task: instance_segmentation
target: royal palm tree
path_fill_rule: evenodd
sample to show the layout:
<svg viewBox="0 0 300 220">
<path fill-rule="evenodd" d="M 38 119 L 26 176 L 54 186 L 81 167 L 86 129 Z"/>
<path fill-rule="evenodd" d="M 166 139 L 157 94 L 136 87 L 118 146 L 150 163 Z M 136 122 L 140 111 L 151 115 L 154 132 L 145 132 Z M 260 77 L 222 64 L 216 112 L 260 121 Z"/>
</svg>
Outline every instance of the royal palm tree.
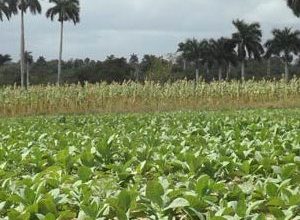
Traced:
<svg viewBox="0 0 300 220">
<path fill-rule="evenodd" d="M 36 13 L 40 14 L 42 10 L 39 0 L 9 0 L 9 6 L 11 13 L 16 14 L 19 12 L 21 13 L 21 50 L 20 54 L 21 58 L 20 60 L 21 72 L 21 87 L 24 87 L 25 64 L 25 42 L 24 23 L 24 14 L 28 11 L 35 15 Z"/>
<path fill-rule="evenodd" d="M 274 29 L 272 33 L 273 35 L 273 39 L 267 41 L 265 45 L 268 49 L 268 56 L 275 55 L 275 56 L 279 56 L 281 58 L 285 65 L 285 80 L 288 81 L 289 79 L 289 65 L 293 60 L 293 56 L 298 54 L 300 51 L 300 31 L 294 31 L 290 28 L 285 28 L 282 30 L 278 29 Z"/>
<path fill-rule="evenodd" d="M 210 43 L 212 47 L 213 56 L 216 66 L 217 64 L 218 70 L 218 76 L 220 82 L 222 79 L 222 73 L 223 69 L 227 68 L 229 64 L 235 64 L 237 59 L 237 56 L 235 50 L 235 45 L 231 39 L 223 38 L 223 37 L 217 40 L 210 40 Z M 227 75 L 226 79 L 228 77 Z"/>
<path fill-rule="evenodd" d="M 139 59 L 137 55 L 135 54 L 131 54 L 129 61 L 129 65 L 130 65 L 134 72 L 133 76 L 134 76 L 135 79 L 138 83 L 139 79 Z"/>
<path fill-rule="evenodd" d="M 54 4 L 55 5 L 46 12 L 46 16 L 52 20 L 53 21 L 56 16 L 57 16 L 61 26 L 60 35 L 60 45 L 59 54 L 58 71 L 58 75 L 57 82 L 58 86 L 60 84 L 61 72 L 62 57 L 63 45 L 63 38 L 64 22 L 71 21 L 76 25 L 76 23 L 79 23 L 80 19 L 80 5 L 79 0 L 49 0 L 49 2 Z"/>
<path fill-rule="evenodd" d="M 200 42 L 200 49 L 202 57 L 200 62 L 206 69 L 207 74 L 209 75 L 210 71 L 213 66 L 215 62 L 214 53 L 214 49 L 211 43 L 211 41 L 205 39 Z"/>
<path fill-rule="evenodd" d="M 269 77 L 270 79 L 271 73 L 271 61 L 272 57 L 274 54 L 274 52 L 271 44 L 267 42 L 264 44 L 265 48 L 265 53 L 264 58 L 267 62 L 267 77 Z"/>
<path fill-rule="evenodd" d="M 196 69 L 195 76 L 196 82 L 199 81 L 199 71 L 200 65 L 202 61 L 203 57 L 203 42 L 199 42 L 198 40 L 194 38 L 195 39 L 187 39 L 186 42 L 183 42 L 179 43 L 178 47 L 178 52 L 181 52 L 184 59 L 195 64 Z"/>
<path fill-rule="evenodd" d="M 297 17 L 300 17 L 300 0 L 286 0 L 287 2 L 287 4 L 292 10 Z"/>
<path fill-rule="evenodd" d="M 9 9 L 8 1 L 6 0 L 0 0 L 0 21 L 3 21 L 5 16 L 6 17 L 8 21 L 10 19 L 11 13 Z"/>
<path fill-rule="evenodd" d="M 232 66 L 237 66 L 238 62 L 238 55 L 236 51 L 235 52 L 236 42 L 232 39 L 226 39 L 225 47 L 226 51 L 225 61 L 227 65 L 226 76 L 226 80 L 229 80 L 230 75 Z"/>
<path fill-rule="evenodd" d="M 260 60 L 261 56 L 261 55 L 264 51 L 264 49 L 262 45 L 261 44 L 262 32 L 259 23 L 253 23 L 249 24 L 245 22 L 242 20 L 234 20 L 233 24 L 237 30 L 237 32 L 232 35 L 232 39 L 236 42 L 237 46 L 237 50 L 239 59 L 241 63 L 241 77 L 244 82 L 245 78 L 245 63 L 247 58 L 253 58 L 259 60 Z"/>
</svg>

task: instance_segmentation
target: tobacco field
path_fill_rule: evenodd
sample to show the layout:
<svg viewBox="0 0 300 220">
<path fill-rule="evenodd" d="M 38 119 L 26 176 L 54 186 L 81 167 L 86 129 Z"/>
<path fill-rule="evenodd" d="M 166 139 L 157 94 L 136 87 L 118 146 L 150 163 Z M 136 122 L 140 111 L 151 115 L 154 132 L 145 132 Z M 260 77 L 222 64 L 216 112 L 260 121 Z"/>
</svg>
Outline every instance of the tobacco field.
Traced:
<svg viewBox="0 0 300 220">
<path fill-rule="evenodd" d="M 232 219 L 287 219 L 300 220 L 300 110 L 248 110 L 233 112 L 186 112 L 164 113 L 50 116 L 0 119 L 0 219 L 23 220 L 47 220 L 58 219 L 62 220 L 127 219 L 209 219 L 213 220 Z"/>
</svg>

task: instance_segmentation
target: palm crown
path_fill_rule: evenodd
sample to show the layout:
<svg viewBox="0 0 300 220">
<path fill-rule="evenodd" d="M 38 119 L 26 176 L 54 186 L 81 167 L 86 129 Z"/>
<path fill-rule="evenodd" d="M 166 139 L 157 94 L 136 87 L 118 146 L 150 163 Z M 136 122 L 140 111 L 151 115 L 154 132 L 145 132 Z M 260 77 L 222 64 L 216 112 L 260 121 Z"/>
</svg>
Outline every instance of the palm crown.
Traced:
<svg viewBox="0 0 300 220">
<path fill-rule="evenodd" d="M 10 13 L 11 15 L 9 8 L 8 2 L 5 0 L 0 0 L 0 21 L 4 21 L 3 20 L 5 16 L 8 20 L 10 17 Z"/>
<path fill-rule="evenodd" d="M 199 77 L 199 66 L 201 62 L 202 64 L 205 57 L 205 52 L 206 52 L 205 48 L 206 44 L 208 41 L 198 41 L 198 40 L 194 38 L 195 39 L 189 39 L 185 42 L 180 43 L 178 46 L 178 52 L 180 52 L 182 53 L 182 57 L 188 61 L 193 62 L 195 63 L 196 67 L 196 81 L 198 81 Z"/>
<path fill-rule="evenodd" d="M 233 40 L 237 43 L 237 47 L 238 55 L 241 60 L 243 60 L 247 57 L 251 58 L 260 59 L 261 54 L 265 51 L 264 50 L 261 44 L 262 32 L 259 23 L 254 23 L 248 24 L 246 23 L 242 20 L 237 20 L 233 21 L 233 23 L 237 30 L 237 32 L 232 35 Z"/>
<path fill-rule="evenodd" d="M 298 17 L 300 17 L 300 0 L 287 0 L 287 5 L 293 10 L 294 14 Z"/>
<path fill-rule="evenodd" d="M 25 52 L 25 56 L 24 56 L 25 58 L 25 62 L 29 64 L 32 64 L 33 63 L 33 59 L 32 52 L 26 51 Z"/>
<path fill-rule="evenodd" d="M 74 24 L 78 23 L 80 20 L 79 13 L 80 9 L 79 4 L 79 0 L 51 0 L 48 2 L 56 4 L 46 12 L 46 16 L 50 18 L 52 20 L 54 20 L 55 17 L 58 16 L 58 21 L 62 22 L 65 21 L 73 21 Z"/>
<path fill-rule="evenodd" d="M 41 13 L 42 9 L 41 4 L 40 6 L 39 0 L 10 0 L 10 10 L 12 13 L 17 14 L 18 10 L 23 11 L 25 14 L 27 11 L 28 10 L 33 14 Z"/>
<path fill-rule="evenodd" d="M 0 54 L 0 66 L 6 63 L 11 61 L 12 60 L 9 54 L 8 56 L 7 54 L 5 55 Z"/>
<path fill-rule="evenodd" d="M 285 28 L 282 30 L 278 29 L 274 29 L 272 33 L 273 33 L 273 39 L 267 41 L 265 45 L 267 49 L 266 55 L 267 59 L 273 55 L 279 56 L 282 59 L 285 64 L 285 80 L 288 81 L 289 79 L 289 67 L 288 69 L 289 63 L 293 62 L 293 55 L 297 55 L 300 50 L 300 32 L 298 31 L 294 31 L 293 32 L 291 28 Z"/>
<path fill-rule="evenodd" d="M 266 54 L 273 54 L 281 57 L 284 61 L 289 63 L 291 62 L 293 58 L 292 53 L 296 55 L 297 55 L 300 49 L 300 32 L 298 31 L 294 31 L 293 32 L 291 28 L 284 28 L 283 30 L 275 29 L 273 31 L 273 39 L 267 41 L 265 45 L 268 49 Z"/>
<path fill-rule="evenodd" d="M 178 52 L 182 52 L 182 56 L 189 61 L 194 61 L 200 59 L 201 56 L 200 51 L 200 44 L 197 39 L 193 38 L 195 39 L 189 39 L 185 42 L 180 43 L 178 46 Z"/>
<path fill-rule="evenodd" d="M 235 64 L 236 62 L 236 58 L 237 56 L 235 50 L 235 45 L 233 40 L 222 37 L 223 38 L 221 38 L 217 40 L 210 40 L 210 41 L 212 48 L 213 56 L 216 63 L 220 66 L 226 65 L 226 64 L 230 63 Z"/>
<path fill-rule="evenodd" d="M 212 40 L 207 40 L 205 39 L 200 42 L 201 60 L 201 64 L 205 66 L 206 64 L 207 69 L 213 68 L 212 67 L 214 63 L 214 55 L 213 51 Z"/>
</svg>

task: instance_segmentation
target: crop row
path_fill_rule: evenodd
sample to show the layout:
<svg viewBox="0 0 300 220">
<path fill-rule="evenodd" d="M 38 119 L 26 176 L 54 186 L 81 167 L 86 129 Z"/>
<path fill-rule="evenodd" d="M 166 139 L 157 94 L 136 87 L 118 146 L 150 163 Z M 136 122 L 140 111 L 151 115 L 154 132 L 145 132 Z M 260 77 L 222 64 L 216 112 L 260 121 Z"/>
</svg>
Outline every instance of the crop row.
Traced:
<svg viewBox="0 0 300 220">
<path fill-rule="evenodd" d="M 53 86 L 35 86 L 31 87 L 26 91 L 16 87 L 7 87 L 0 89 L 0 115 L 7 116 L 54 113 L 103 112 L 115 112 L 126 111 L 133 112 L 140 111 L 180 110 L 185 108 L 190 109 L 214 109 L 215 107 L 221 109 L 227 108 L 250 107 L 262 106 L 267 107 L 299 107 L 300 103 L 300 81 L 295 79 L 287 83 L 280 81 L 249 81 L 242 83 L 234 81 L 232 82 L 215 82 L 211 83 L 199 82 L 196 86 L 194 82 L 182 81 L 163 85 L 150 82 L 144 84 L 140 84 L 132 82 L 121 84 L 109 84 L 103 83 L 99 84 L 71 85 L 59 87 Z"/>
</svg>

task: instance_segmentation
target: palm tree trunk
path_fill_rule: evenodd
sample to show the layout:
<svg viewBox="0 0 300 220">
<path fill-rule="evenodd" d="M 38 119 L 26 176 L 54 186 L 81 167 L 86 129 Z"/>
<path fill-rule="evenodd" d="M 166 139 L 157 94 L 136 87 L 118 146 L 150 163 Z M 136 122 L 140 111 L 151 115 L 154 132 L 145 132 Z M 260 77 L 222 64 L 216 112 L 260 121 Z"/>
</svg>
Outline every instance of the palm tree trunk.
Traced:
<svg viewBox="0 0 300 220">
<path fill-rule="evenodd" d="M 226 81 L 230 80 L 229 79 L 229 76 L 231 72 L 231 63 L 229 63 L 228 66 L 226 76 Z"/>
<path fill-rule="evenodd" d="M 135 74 L 136 82 L 140 81 L 139 80 L 139 70 L 137 66 L 135 69 Z"/>
<path fill-rule="evenodd" d="M 196 82 L 200 81 L 199 80 L 199 68 L 197 66 L 196 71 Z"/>
<path fill-rule="evenodd" d="M 24 12 L 25 11 L 21 10 L 21 39 L 20 58 L 21 56 L 20 63 L 21 79 L 21 88 L 25 87 L 24 86 L 24 80 L 25 64 L 24 60 L 25 48 L 25 41 L 24 24 Z"/>
<path fill-rule="evenodd" d="M 183 63 L 183 70 L 186 71 L 186 60 L 184 58 Z"/>
<path fill-rule="evenodd" d="M 289 78 L 289 73 L 288 62 L 285 62 L 285 81 L 288 82 Z"/>
<path fill-rule="evenodd" d="M 59 87 L 60 83 L 61 77 L 61 72 L 62 58 L 63 42 L 63 21 L 61 21 L 61 25 L 60 40 L 59 58 L 58 65 L 58 73 L 57 84 Z"/>
<path fill-rule="evenodd" d="M 245 61 L 243 60 L 241 64 L 241 77 L 242 81 L 245 81 Z"/>
<path fill-rule="evenodd" d="M 220 66 L 218 70 L 218 77 L 219 81 L 222 81 L 222 67 Z"/>
<path fill-rule="evenodd" d="M 269 77 L 270 79 L 271 75 L 271 60 L 270 57 L 267 61 L 267 77 Z"/>
<path fill-rule="evenodd" d="M 208 67 L 206 67 L 206 73 L 208 77 L 210 74 L 210 68 Z"/>
<path fill-rule="evenodd" d="M 27 69 L 26 78 L 26 88 L 28 88 L 30 84 L 29 77 L 29 73 L 30 69 L 29 71 L 30 66 L 28 61 L 27 64 L 26 71 Z"/>
</svg>

